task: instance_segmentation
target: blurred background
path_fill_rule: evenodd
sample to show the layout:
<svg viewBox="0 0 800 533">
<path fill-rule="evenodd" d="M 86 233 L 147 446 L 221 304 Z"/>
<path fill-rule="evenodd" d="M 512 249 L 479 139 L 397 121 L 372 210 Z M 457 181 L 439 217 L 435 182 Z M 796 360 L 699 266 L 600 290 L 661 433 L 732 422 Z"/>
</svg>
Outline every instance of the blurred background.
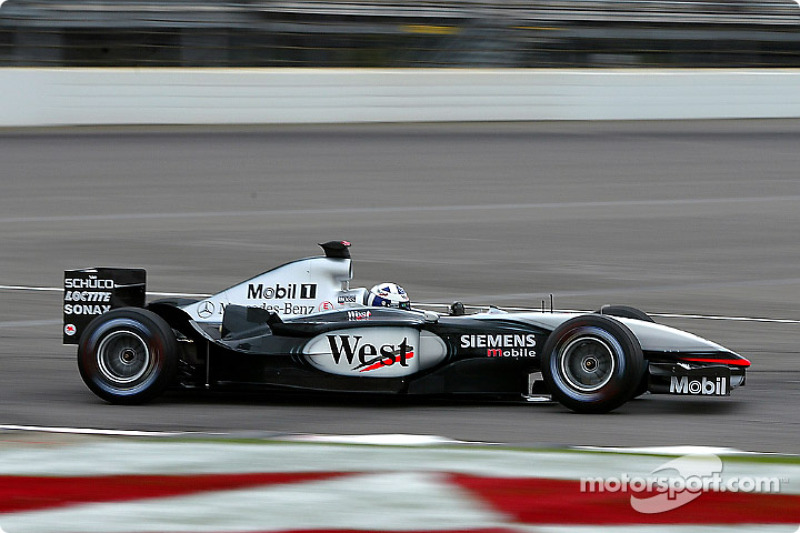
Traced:
<svg viewBox="0 0 800 533">
<path fill-rule="evenodd" d="M 6 0 L 0 9 L 0 66 L 163 67 L 459 67 L 482 68 L 669 67 L 800 67 L 800 6 L 793 0 L 485 0 L 249 0 L 236 1 L 214 0 L 84 0 Z"/>
<path fill-rule="evenodd" d="M 360 447 L 306 459 L 294 448 L 249 455 L 220 445 L 219 455 L 204 456 L 180 439 L 176 448 L 103 447 L 50 436 L 8 436 L 22 426 L 230 434 L 234 439 L 303 433 L 441 435 L 452 439 L 531 446 L 705 446 L 800 454 L 800 352 L 798 345 L 800 265 L 800 5 L 794 0 L 0 0 L 0 394 L 0 474 L 49 475 L 62 464 L 71 474 L 205 472 L 205 467 L 267 471 L 341 470 L 343 451 L 357 454 L 356 471 L 366 471 Z M 556 309 L 594 310 L 606 303 L 634 305 L 658 316 L 659 321 L 713 339 L 753 360 L 746 387 L 728 398 L 641 397 L 608 416 L 574 416 L 557 404 L 523 405 L 429 398 L 411 402 L 369 397 L 239 396 L 175 392 L 147 406 L 108 406 L 88 392 L 77 372 L 74 347 L 61 345 L 63 270 L 96 266 L 145 267 L 150 292 L 210 293 L 293 259 L 319 253 L 315 243 L 333 239 L 354 241 L 355 287 L 396 280 L 410 292 L 414 302 L 537 307 L 554 296 Z M 427 505 L 453 530 L 517 531 L 505 516 L 476 519 L 462 509 L 485 509 L 485 503 L 442 481 L 390 476 L 375 481 L 297 489 L 256 494 L 243 514 L 239 492 L 150 509 L 80 506 L 43 516 L 0 510 L 0 531 L 21 532 L 275 530 L 276 515 L 292 527 L 338 527 L 340 531 L 382 526 L 411 530 L 392 521 L 395 509 L 434 527 Z M 601 456 L 591 465 L 572 454 L 562 462 L 525 456 L 506 463 L 515 475 L 551 476 L 554 469 L 618 475 L 624 467 Z M 395 458 L 376 464 L 391 475 L 420 469 L 420 460 L 401 462 Z M 656 531 L 696 531 L 678 511 Z M 576 501 L 561 514 L 589 521 L 603 519 Z M 541 508 L 539 490 L 515 495 L 522 506 Z M 791 472 L 771 457 L 752 468 L 766 474 L 772 463 L 786 480 Z M 797 473 L 786 491 L 785 509 L 797 509 Z M 341 497 L 311 516 L 313 495 Z M 31 495 L 56 501 L 48 481 L 34 485 Z M 767 529 L 747 515 L 738 531 Z M 377 522 L 365 522 L 354 502 L 367 506 Z M 651 472 L 663 462 L 658 457 L 636 467 Z M 706 516 L 731 518 L 717 507 Z M 730 531 L 734 522 L 704 530 Z"/>
</svg>

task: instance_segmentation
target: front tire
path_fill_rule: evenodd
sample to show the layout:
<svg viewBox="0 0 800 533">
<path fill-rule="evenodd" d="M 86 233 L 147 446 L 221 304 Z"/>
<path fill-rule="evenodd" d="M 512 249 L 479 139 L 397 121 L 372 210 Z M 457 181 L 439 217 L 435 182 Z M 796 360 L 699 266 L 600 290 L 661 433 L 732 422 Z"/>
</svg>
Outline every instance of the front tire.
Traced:
<svg viewBox="0 0 800 533">
<path fill-rule="evenodd" d="M 570 409 L 580 413 L 601 413 L 611 411 L 628 401 L 636 391 L 643 370 L 643 358 L 640 344 L 630 330 L 620 322 L 609 317 L 595 314 L 581 316 L 567 321 L 554 330 L 545 344 L 542 357 L 542 376 L 554 399 Z"/>
<path fill-rule="evenodd" d="M 108 312 L 96 318 L 88 325 L 79 342 L 78 353 L 78 365 L 81 377 L 88 387 L 99 397 L 111 403 L 122 404 L 140 404 L 151 400 L 163 392 L 176 377 L 178 360 L 178 344 L 170 327 L 159 315 L 140 308 L 120 308 Z"/>
<path fill-rule="evenodd" d="M 647 322 L 655 323 L 655 320 L 642 310 L 634 307 L 622 305 L 603 305 L 596 313 L 598 314 L 615 316 L 625 318 L 635 319 Z"/>
</svg>

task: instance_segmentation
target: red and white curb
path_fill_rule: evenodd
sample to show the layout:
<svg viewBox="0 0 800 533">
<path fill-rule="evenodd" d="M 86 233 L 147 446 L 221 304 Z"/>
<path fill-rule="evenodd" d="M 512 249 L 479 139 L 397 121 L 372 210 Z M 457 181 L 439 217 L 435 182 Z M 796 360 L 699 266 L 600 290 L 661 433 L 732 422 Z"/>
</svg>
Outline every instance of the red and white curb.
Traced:
<svg viewBox="0 0 800 533">
<path fill-rule="evenodd" d="M 402 446 L 362 445 L 357 437 L 343 438 L 358 445 L 323 442 L 242 442 L 168 438 L 92 437 L 63 442 L 0 443 L 0 529 L 6 533 L 149 532 L 266 532 L 423 531 L 497 533 L 518 532 L 711 532 L 736 531 L 795 532 L 800 524 L 800 462 L 772 457 L 768 462 L 749 455 L 724 456 L 723 477 L 780 476 L 780 493 L 705 492 L 677 510 L 645 515 L 631 508 L 631 494 L 623 492 L 588 493 L 580 490 L 581 477 L 646 476 L 664 465 L 666 458 L 643 450 L 632 453 L 565 450 L 543 451 L 443 444 L 444 439 L 425 437 L 434 447 L 407 436 L 367 436 L 365 441 L 402 442 Z M 334 436 L 304 436 L 304 440 L 335 440 Z"/>
</svg>

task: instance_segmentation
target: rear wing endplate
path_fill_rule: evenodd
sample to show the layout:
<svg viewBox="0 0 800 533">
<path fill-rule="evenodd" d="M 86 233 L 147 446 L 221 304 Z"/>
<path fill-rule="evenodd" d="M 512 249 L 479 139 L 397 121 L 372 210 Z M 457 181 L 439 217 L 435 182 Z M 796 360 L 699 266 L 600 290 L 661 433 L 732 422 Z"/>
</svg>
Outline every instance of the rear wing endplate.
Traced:
<svg viewBox="0 0 800 533">
<path fill-rule="evenodd" d="M 68 270 L 64 272 L 63 313 L 63 344 L 78 344 L 81 334 L 92 319 L 115 308 L 132 306 L 137 307 L 144 307 L 146 290 L 146 271 L 142 269 L 97 267 L 77 270 Z"/>
</svg>

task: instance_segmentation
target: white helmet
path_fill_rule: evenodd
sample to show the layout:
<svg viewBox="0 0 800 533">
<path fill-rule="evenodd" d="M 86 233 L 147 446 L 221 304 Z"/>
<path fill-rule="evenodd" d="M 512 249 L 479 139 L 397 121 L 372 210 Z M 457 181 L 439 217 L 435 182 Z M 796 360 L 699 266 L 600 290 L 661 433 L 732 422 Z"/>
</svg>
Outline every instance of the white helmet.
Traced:
<svg viewBox="0 0 800 533">
<path fill-rule="evenodd" d="M 406 292 L 402 287 L 395 283 L 389 282 L 383 282 L 372 287 L 369 292 L 367 298 L 367 305 L 379 307 L 390 307 L 402 309 L 410 309 L 410 300 Z"/>
</svg>

